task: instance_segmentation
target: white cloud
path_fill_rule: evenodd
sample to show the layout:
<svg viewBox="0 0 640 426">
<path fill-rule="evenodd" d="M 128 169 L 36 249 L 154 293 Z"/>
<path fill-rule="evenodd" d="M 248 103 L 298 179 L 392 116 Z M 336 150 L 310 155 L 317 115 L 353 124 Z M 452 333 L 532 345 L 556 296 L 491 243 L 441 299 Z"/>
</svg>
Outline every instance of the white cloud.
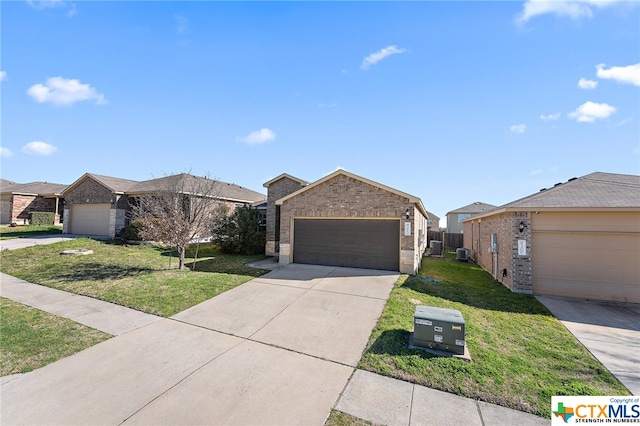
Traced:
<svg viewBox="0 0 640 426">
<path fill-rule="evenodd" d="M 522 134 L 526 132 L 527 126 L 524 124 L 519 124 L 515 125 L 511 125 L 509 129 L 512 134 Z"/>
<path fill-rule="evenodd" d="M 38 155 L 47 156 L 53 154 L 58 149 L 54 146 L 41 141 L 33 141 L 28 143 L 22 148 L 22 152 L 29 155 Z"/>
<path fill-rule="evenodd" d="M 400 54 L 406 52 L 407 49 L 399 48 L 395 45 L 391 45 L 382 49 L 377 52 L 373 53 L 366 57 L 364 59 L 361 66 L 361 70 L 367 70 L 373 65 L 384 59 L 389 56 L 395 54 Z"/>
<path fill-rule="evenodd" d="M 624 3 L 624 0 L 530 0 L 526 0 L 523 6 L 523 10 L 515 17 L 518 24 L 524 24 L 534 17 L 547 14 L 552 14 L 561 17 L 568 17 L 574 20 L 578 20 L 582 18 L 593 18 L 593 8 L 602 8 L 610 6 L 616 3 Z"/>
<path fill-rule="evenodd" d="M 77 12 L 75 4 L 66 2 L 61 0 L 27 0 L 27 4 L 34 10 L 42 10 L 56 8 L 69 8 L 66 16 L 70 17 L 76 16 Z"/>
<path fill-rule="evenodd" d="M 251 145 L 256 144 L 260 144 L 275 140 L 276 134 L 271 130 L 267 128 L 263 128 L 259 130 L 252 132 L 248 135 L 244 137 L 239 137 L 235 140 Z"/>
<path fill-rule="evenodd" d="M 0 81 L 5 81 L 7 78 L 7 73 L 4 71 L 0 71 Z"/>
<path fill-rule="evenodd" d="M 597 81 L 585 79 L 586 78 L 581 78 L 578 83 L 579 88 L 587 90 L 594 89 L 597 87 L 598 83 Z"/>
<path fill-rule="evenodd" d="M 612 67 L 608 69 L 605 69 L 605 64 L 600 64 L 596 66 L 597 70 L 597 77 L 603 79 L 612 79 L 622 83 L 627 83 L 640 86 L 640 63 L 622 67 Z"/>
<path fill-rule="evenodd" d="M 34 100 L 40 103 L 50 102 L 55 105 L 69 106 L 77 102 L 89 100 L 95 100 L 97 104 L 107 104 L 103 94 L 98 93 L 96 89 L 88 84 L 84 84 L 76 79 L 67 79 L 60 77 L 53 77 L 48 79 L 45 84 L 36 84 L 30 87 L 27 92 Z"/>
<path fill-rule="evenodd" d="M 561 113 L 559 112 L 557 113 L 545 115 L 540 115 L 540 119 L 543 121 L 554 121 L 559 119 L 561 115 Z"/>
<path fill-rule="evenodd" d="M 0 147 L 0 157 L 5 158 L 11 157 L 13 155 L 11 151 L 9 149 L 2 147 Z"/>
<path fill-rule="evenodd" d="M 589 101 L 579 106 L 575 111 L 568 114 L 569 117 L 575 119 L 579 122 L 593 122 L 598 119 L 604 119 L 616 112 L 616 108 L 605 103 L 596 103 Z"/>
</svg>

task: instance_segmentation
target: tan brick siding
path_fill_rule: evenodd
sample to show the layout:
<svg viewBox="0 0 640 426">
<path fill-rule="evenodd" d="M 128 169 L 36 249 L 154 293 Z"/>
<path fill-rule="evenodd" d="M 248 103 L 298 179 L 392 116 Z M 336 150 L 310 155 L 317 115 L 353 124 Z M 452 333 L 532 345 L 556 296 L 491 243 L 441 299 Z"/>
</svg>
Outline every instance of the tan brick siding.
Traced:
<svg viewBox="0 0 640 426">
<path fill-rule="evenodd" d="M 279 251 L 279 248 L 275 241 L 279 241 L 279 237 L 276 233 L 276 207 L 275 202 L 279 199 L 284 197 L 304 187 L 297 181 L 284 177 L 269 185 L 268 189 L 267 202 L 266 240 L 265 254 L 273 256 Z"/>
<path fill-rule="evenodd" d="M 71 191 L 65 192 L 65 201 L 67 205 L 79 203 L 89 203 L 93 204 L 100 203 L 112 203 L 115 194 L 105 187 L 92 179 L 86 179 Z"/>
<path fill-rule="evenodd" d="M 532 293 L 531 256 L 531 221 L 529 212 L 506 212 L 479 219 L 471 219 L 464 222 L 464 247 L 471 250 L 471 256 L 479 265 L 492 274 L 495 278 L 512 291 L 528 293 Z M 492 234 L 497 234 L 498 250 L 497 254 L 489 252 Z M 527 254 L 523 256 L 518 254 L 518 240 L 526 240 Z M 522 233 L 518 230 L 521 221 L 525 223 L 526 227 Z M 507 275 L 503 276 L 503 269 L 507 270 Z"/>
<path fill-rule="evenodd" d="M 24 224 L 28 223 L 29 213 L 34 211 L 39 212 L 52 212 L 56 213 L 55 220 L 55 224 L 60 222 L 60 215 L 55 211 L 56 207 L 56 198 L 45 198 L 40 196 L 24 195 L 15 194 L 12 198 L 11 207 L 11 222 L 21 223 Z M 63 201 L 59 201 L 59 210 L 61 207 Z"/>
</svg>

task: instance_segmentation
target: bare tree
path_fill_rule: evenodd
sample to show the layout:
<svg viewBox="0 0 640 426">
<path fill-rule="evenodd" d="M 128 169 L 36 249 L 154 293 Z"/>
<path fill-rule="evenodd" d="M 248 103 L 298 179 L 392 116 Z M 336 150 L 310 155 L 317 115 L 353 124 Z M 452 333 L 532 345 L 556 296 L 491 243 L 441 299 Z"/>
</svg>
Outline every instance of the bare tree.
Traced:
<svg viewBox="0 0 640 426">
<path fill-rule="evenodd" d="M 179 269 L 184 269 L 185 252 L 191 242 L 210 236 L 213 223 L 217 220 L 223 210 L 223 203 L 220 199 L 220 185 L 215 179 L 196 177 L 186 173 L 182 173 L 144 182 L 144 187 L 136 188 L 141 192 L 131 200 L 131 219 L 142 221 L 141 239 L 163 243 L 177 250 L 179 259 Z"/>
</svg>

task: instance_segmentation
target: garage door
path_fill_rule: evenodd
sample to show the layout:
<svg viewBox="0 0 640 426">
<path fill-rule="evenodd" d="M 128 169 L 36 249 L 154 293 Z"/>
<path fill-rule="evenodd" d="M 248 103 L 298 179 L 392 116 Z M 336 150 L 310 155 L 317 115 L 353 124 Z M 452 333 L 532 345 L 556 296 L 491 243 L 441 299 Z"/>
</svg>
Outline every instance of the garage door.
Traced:
<svg viewBox="0 0 640 426">
<path fill-rule="evenodd" d="M 541 294 L 626 302 L 640 303 L 640 236 L 629 233 L 608 234 L 604 233 L 534 232 L 532 242 L 532 268 L 533 290 L 535 294 Z"/>
<path fill-rule="evenodd" d="M 360 220 L 338 219 L 333 220 L 323 219 L 295 219 L 294 226 L 293 262 L 300 263 L 388 270 L 398 271 L 399 266 L 400 223 L 396 220 Z"/>
<path fill-rule="evenodd" d="M 110 204 L 75 204 L 71 206 L 70 233 L 84 235 L 93 235 L 110 236 L 110 231 L 109 223 L 110 221 Z"/>
<path fill-rule="evenodd" d="M 5 224 L 11 223 L 11 197 L 3 197 L 0 201 L 0 223 Z"/>
</svg>

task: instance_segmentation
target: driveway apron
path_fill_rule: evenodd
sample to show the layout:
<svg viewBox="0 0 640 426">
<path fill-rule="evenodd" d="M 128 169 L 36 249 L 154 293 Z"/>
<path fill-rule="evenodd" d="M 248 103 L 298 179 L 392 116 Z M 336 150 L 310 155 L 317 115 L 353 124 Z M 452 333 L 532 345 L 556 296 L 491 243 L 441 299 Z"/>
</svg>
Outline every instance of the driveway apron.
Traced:
<svg viewBox="0 0 640 426">
<path fill-rule="evenodd" d="M 322 424 L 352 374 L 398 275 L 390 272 L 293 264 L 274 271 L 180 313 L 121 335 L 4 384 L 0 389 L 2 398 L 1 421 L 5 424 Z"/>
</svg>

